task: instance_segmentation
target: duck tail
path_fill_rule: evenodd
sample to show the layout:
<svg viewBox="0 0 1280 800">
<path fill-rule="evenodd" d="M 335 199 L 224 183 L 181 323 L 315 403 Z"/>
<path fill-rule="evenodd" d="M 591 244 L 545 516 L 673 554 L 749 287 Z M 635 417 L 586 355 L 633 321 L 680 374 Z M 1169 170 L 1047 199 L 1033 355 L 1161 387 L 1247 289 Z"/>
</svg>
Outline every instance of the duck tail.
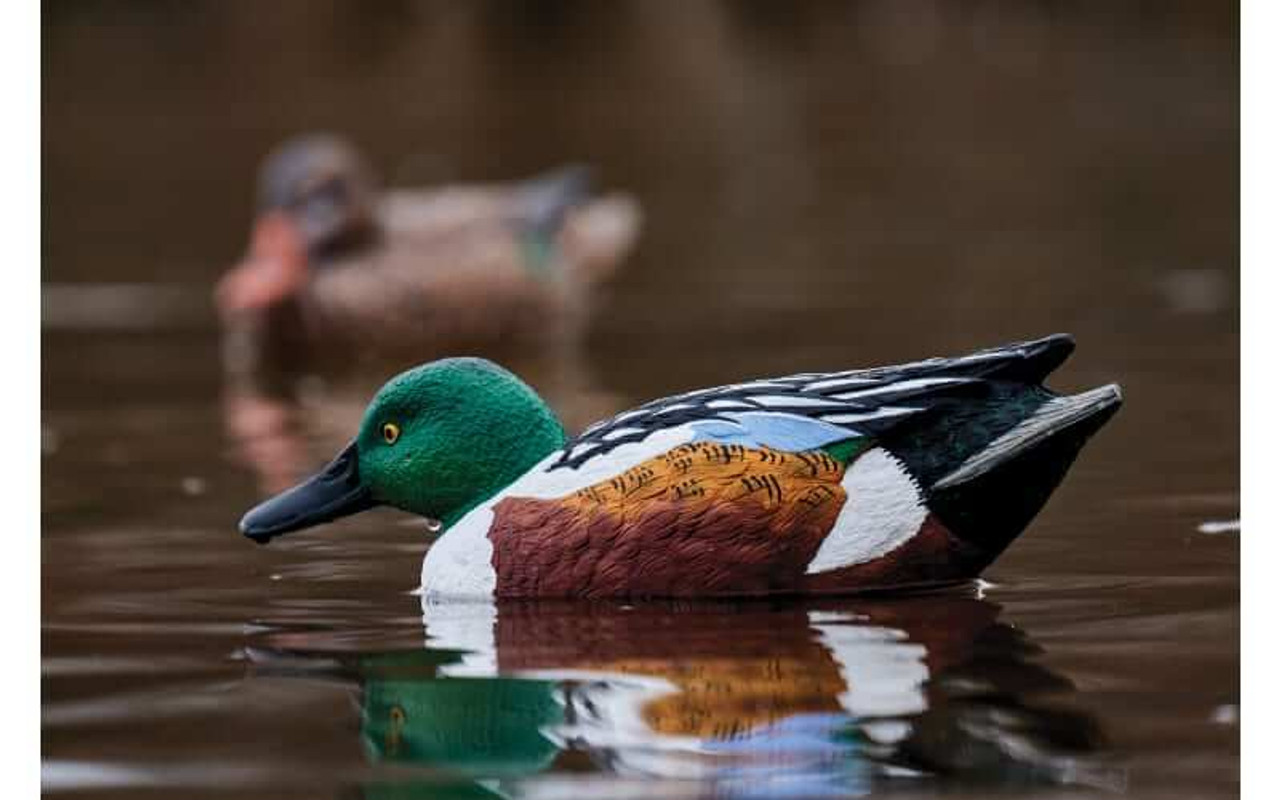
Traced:
<svg viewBox="0 0 1280 800">
<path fill-rule="evenodd" d="M 1051 396 L 1023 419 L 925 489 L 931 507 L 954 534 L 976 548 L 987 564 L 1000 554 L 1042 508 L 1086 442 L 1119 408 L 1123 400 L 1119 385 L 1111 384 L 1071 396 Z"/>
<path fill-rule="evenodd" d="M 936 482 L 932 488 L 936 490 L 945 490 L 973 480 L 1002 465 L 1038 448 L 1048 441 L 1084 424 L 1090 425 L 1085 437 L 1097 430 L 1123 402 L 1120 386 L 1113 383 L 1077 395 L 1052 397 L 1030 415 Z"/>
<path fill-rule="evenodd" d="M 568 226 L 566 244 L 569 267 L 577 280 L 586 285 L 601 284 L 615 273 L 634 249 L 643 224 L 643 214 L 639 202 L 632 196 L 622 193 L 612 193 L 591 201 L 576 211 Z"/>
<path fill-rule="evenodd" d="M 961 363 L 968 362 L 986 378 L 1007 380 L 1034 385 L 1040 384 L 1072 354 L 1076 345 L 1074 337 L 1066 333 L 1056 333 L 1041 338 L 993 348 L 977 352 L 965 359 L 961 359 Z"/>
<path fill-rule="evenodd" d="M 613 274 L 634 248 L 643 223 L 643 214 L 639 203 L 632 195 L 616 192 L 593 197 L 593 170 L 587 165 L 571 164 L 526 181 L 520 185 L 518 198 L 519 218 L 527 257 L 534 267 L 549 270 L 559 270 L 577 286 L 589 286 L 601 283 Z"/>
</svg>

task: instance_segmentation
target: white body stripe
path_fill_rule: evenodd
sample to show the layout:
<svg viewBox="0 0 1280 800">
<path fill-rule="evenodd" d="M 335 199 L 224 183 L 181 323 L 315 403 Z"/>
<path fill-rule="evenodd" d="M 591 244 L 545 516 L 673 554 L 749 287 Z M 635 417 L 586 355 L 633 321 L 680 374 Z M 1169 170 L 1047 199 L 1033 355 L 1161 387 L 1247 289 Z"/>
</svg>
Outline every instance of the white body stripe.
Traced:
<svg viewBox="0 0 1280 800">
<path fill-rule="evenodd" d="M 870 561 L 891 552 L 914 536 L 919 530 L 928 513 L 915 483 L 901 462 L 882 448 L 872 448 L 852 463 L 841 482 L 848 498 L 806 570 L 807 574 L 819 573 Z"/>
</svg>

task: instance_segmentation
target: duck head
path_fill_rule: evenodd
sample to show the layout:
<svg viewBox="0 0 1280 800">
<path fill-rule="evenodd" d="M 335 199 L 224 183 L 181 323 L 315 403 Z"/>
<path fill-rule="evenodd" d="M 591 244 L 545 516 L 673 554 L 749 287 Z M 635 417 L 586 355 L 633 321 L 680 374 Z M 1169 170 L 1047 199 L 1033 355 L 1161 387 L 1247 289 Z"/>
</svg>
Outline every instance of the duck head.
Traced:
<svg viewBox="0 0 1280 800">
<path fill-rule="evenodd" d="M 454 358 L 429 363 L 402 373 L 386 383 L 368 406 L 356 438 L 317 475 L 251 509 L 239 523 L 242 534 L 261 543 L 287 533 L 326 523 L 382 504 L 434 519 L 445 528 L 511 483 L 565 443 L 565 433 L 559 421 L 535 391 L 505 369 L 479 358 Z"/>
<path fill-rule="evenodd" d="M 373 240 L 377 235 L 375 212 L 376 185 L 367 166 L 355 149 L 339 138 L 327 135 L 308 135 L 289 140 L 268 155 L 259 171 L 258 210 L 246 258 L 222 280 L 216 297 L 224 314 L 270 307 L 297 292 L 306 282 L 310 265 Z"/>
<path fill-rule="evenodd" d="M 289 140 L 268 155 L 259 173 L 258 202 L 260 219 L 280 212 L 296 226 L 309 254 L 319 256 L 372 236 L 375 232 L 374 206 L 377 189 L 370 169 L 356 150 L 340 138 L 329 135 L 308 135 Z"/>
</svg>

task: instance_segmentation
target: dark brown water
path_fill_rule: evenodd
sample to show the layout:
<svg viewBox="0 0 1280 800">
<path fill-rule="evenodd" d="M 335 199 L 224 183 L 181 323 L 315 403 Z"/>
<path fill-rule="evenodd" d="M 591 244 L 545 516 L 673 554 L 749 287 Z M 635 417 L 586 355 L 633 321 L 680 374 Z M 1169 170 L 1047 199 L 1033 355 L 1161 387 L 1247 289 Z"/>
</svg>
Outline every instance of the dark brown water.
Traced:
<svg viewBox="0 0 1280 800">
<path fill-rule="evenodd" d="M 509 4 L 70 3 L 44 9 L 43 698 L 44 790 L 80 796 L 423 797 L 572 797 L 1049 796 L 1224 797 L 1238 795 L 1239 534 L 1200 532 L 1199 525 L 1238 517 L 1237 19 L 1229 7 L 1106 4 L 1087 12 L 1040 4 L 660 4 L 557 3 L 524 12 Z M 1043 513 L 971 593 L 804 603 L 422 607 L 412 591 L 428 536 L 419 524 L 387 512 L 256 548 L 234 532 L 235 520 L 265 489 L 322 460 L 345 438 L 373 384 L 311 382 L 297 406 L 237 392 L 223 382 L 209 287 L 245 244 L 256 159 L 281 137 L 317 127 L 351 134 L 394 184 L 513 177 L 571 158 L 597 163 L 603 184 L 635 191 L 648 213 L 641 248 L 603 300 L 584 351 L 529 373 L 575 425 L 649 397 L 741 378 L 898 361 L 1068 330 L 1081 349 L 1053 380 L 1063 390 L 1121 381 L 1127 405 L 1089 447 Z"/>
</svg>

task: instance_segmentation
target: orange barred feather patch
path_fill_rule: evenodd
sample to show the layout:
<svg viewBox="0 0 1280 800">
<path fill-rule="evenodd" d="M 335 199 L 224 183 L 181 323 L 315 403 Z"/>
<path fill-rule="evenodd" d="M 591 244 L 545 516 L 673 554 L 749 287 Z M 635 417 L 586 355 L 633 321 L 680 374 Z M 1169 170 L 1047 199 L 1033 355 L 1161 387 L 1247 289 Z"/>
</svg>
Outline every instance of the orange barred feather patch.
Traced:
<svg viewBox="0 0 1280 800">
<path fill-rule="evenodd" d="M 499 596 L 562 596 L 756 594 L 801 590 L 805 568 L 832 526 L 847 497 L 840 483 L 845 467 L 823 451 L 791 453 L 769 449 L 705 442 L 683 445 L 610 478 L 559 499 L 506 498 L 496 505 L 490 533 Z"/>
</svg>

